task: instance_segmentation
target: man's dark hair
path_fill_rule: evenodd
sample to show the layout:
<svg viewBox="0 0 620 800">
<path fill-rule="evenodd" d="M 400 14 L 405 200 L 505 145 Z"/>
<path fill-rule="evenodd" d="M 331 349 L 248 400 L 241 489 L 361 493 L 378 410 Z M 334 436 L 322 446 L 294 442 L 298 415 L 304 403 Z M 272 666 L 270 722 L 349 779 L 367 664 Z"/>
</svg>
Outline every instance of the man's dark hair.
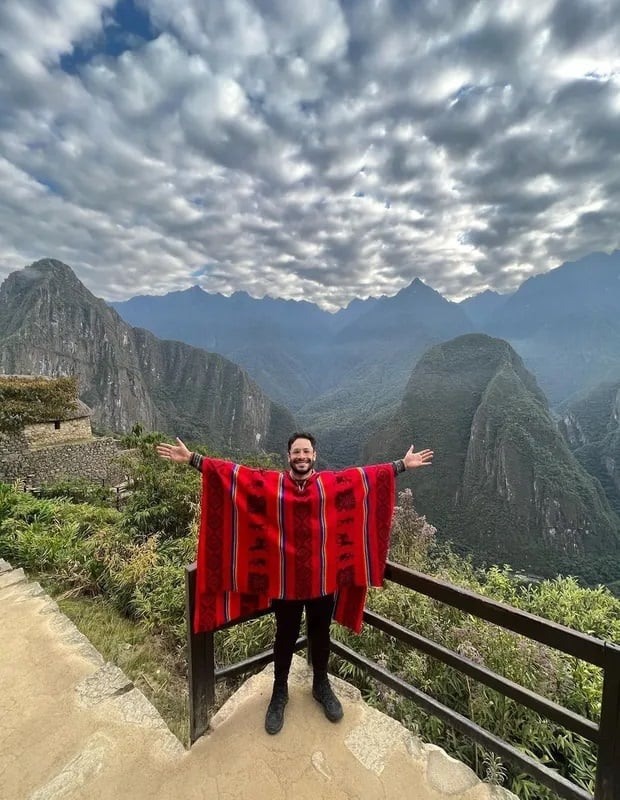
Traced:
<svg viewBox="0 0 620 800">
<path fill-rule="evenodd" d="M 307 432 L 295 432 L 289 437 L 287 447 L 287 451 L 290 453 L 291 447 L 295 440 L 301 438 L 309 440 L 311 444 L 313 449 L 316 450 L 316 441 L 315 437 L 311 434 Z"/>
</svg>

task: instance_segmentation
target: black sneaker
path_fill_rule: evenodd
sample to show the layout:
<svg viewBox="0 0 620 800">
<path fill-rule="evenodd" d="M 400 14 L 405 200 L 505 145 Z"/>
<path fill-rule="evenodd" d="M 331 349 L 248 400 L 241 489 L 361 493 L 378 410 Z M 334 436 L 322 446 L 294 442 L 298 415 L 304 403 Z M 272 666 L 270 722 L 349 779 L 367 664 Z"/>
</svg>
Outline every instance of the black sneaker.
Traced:
<svg viewBox="0 0 620 800">
<path fill-rule="evenodd" d="M 286 686 L 274 685 L 272 696 L 266 713 L 265 722 L 265 729 L 269 734 L 274 735 L 278 733 L 283 727 L 285 707 L 288 701 L 288 690 Z"/>
<path fill-rule="evenodd" d="M 332 722 L 338 722 L 343 716 L 343 709 L 341 704 L 332 689 L 327 678 L 325 678 L 313 686 L 312 692 L 313 696 L 322 706 L 326 717 Z"/>
</svg>

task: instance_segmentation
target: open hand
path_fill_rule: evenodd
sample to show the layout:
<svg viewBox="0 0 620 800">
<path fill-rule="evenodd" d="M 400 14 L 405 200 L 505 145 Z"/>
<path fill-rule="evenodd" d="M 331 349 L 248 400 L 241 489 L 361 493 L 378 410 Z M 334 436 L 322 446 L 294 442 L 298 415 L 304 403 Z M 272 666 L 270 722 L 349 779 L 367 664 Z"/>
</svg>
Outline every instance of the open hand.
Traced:
<svg viewBox="0 0 620 800">
<path fill-rule="evenodd" d="M 191 453 L 182 441 L 182 440 L 177 437 L 176 439 L 177 445 L 174 445 L 166 443 L 161 443 L 156 446 L 156 451 L 159 456 L 167 460 L 170 460 L 176 463 L 189 463 L 191 457 Z"/>
<path fill-rule="evenodd" d="M 414 450 L 414 445 L 411 446 L 403 458 L 403 462 L 406 468 L 407 469 L 411 469 L 424 466 L 431 466 L 434 453 L 431 449 L 426 449 L 416 452 Z"/>
</svg>

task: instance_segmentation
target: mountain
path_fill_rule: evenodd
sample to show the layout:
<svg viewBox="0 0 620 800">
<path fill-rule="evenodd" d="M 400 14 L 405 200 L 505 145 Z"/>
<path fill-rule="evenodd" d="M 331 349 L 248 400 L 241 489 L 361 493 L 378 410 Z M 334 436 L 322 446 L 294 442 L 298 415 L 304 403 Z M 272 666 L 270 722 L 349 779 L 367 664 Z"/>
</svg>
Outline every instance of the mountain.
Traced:
<svg viewBox="0 0 620 800">
<path fill-rule="evenodd" d="M 236 292 L 229 297 L 209 293 L 195 286 L 187 290 L 170 293 L 164 296 L 139 296 L 126 301 L 111 304 L 128 324 L 146 328 L 159 337 L 179 340 L 220 354 L 243 366 L 269 396 L 293 410 L 302 405 L 309 393 L 325 383 L 325 372 L 321 369 L 323 351 L 327 352 L 327 344 L 331 331 L 336 329 L 335 316 L 308 302 L 266 298 L 256 299 L 243 292 Z"/>
<path fill-rule="evenodd" d="M 533 373 L 554 407 L 575 394 L 591 389 L 602 382 L 620 379 L 620 250 L 610 254 L 594 253 L 525 281 L 511 296 L 488 291 L 457 304 L 449 302 L 417 279 L 395 296 L 355 300 L 333 315 L 310 303 L 266 298 L 258 300 L 240 291 L 229 297 L 208 294 L 197 287 L 161 297 L 140 297 L 113 305 L 128 323 L 149 329 L 158 336 L 180 340 L 215 351 L 241 364 L 268 394 L 302 417 L 318 431 L 337 464 L 350 463 L 356 451 L 347 441 L 360 435 L 360 416 L 375 421 L 394 411 L 416 359 L 428 346 L 474 330 L 509 341 Z"/>
<path fill-rule="evenodd" d="M 503 295 L 491 290 L 487 290 L 479 294 L 467 298 L 458 304 L 464 311 L 474 327 L 480 329 L 493 317 L 506 302 L 510 295 Z"/>
<path fill-rule="evenodd" d="M 356 300 L 335 314 L 329 314 L 311 303 L 264 298 L 259 301 L 240 291 L 229 297 L 205 292 L 197 287 L 159 297 L 137 297 L 123 303 L 113 304 L 126 321 L 143 326 L 160 336 L 167 336 L 216 351 L 242 365 L 267 393 L 293 411 L 303 428 L 317 433 L 324 461 L 332 466 L 343 466 L 359 460 L 362 442 L 371 426 L 375 426 L 396 408 L 415 362 L 428 346 L 473 329 L 462 309 L 417 279 L 394 296 Z"/>
<path fill-rule="evenodd" d="M 356 319 L 369 311 L 381 298 L 370 297 L 366 299 L 355 298 L 344 308 L 337 311 L 333 316 L 333 330 L 338 331 Z"/>
<path fill-rule="evenodd" d="M 611 254 L 595 253 L 527 280 L 481 328 L 485 333 L 508 340 L 535 374 L 541 386 L 554 406 L 575 394 L 593 388 L 600 383 L 620 379 L 620 250 Z"/>
<path fill-rule="evenodd" d="M 560 407 L 560 428 L 576 457 L 589 473 L 599 480 L 613 509 L 620 515 L 620 381 L 600 385 L 590 392 L 579 398 L 568 401 Z"/>
<path fill-rule="evenodd" d="M 215 447 L 228 449 L 281 451 L 283 443 L 295 425 L 289 412 L 273 403 L 242 369 L 225 358 L 176 341 L 162 341 L 146 330 L 130 327 L 107 304 L 90 293 L 67 265 L 52 259 L 44 259 L 10 275 L 0 287 L 0 372 L 54 375 L 74 374 L 79 377 L 80 396 L 93 410 L 93 421 L 99 428 L 119 432 L 128 431 L 137 421 L 147 428 L 206 442 Z"/>
<path fill-rule="evenodd" d="M 329 463 L 340 466 L 358 462 L 364 442 L 371 432 L 396 409 L 416 361 L 429 346 L 472 330 L 471 324 L 459 306 L 446 300 L 437 292 L 418 279 L 392 297 L 383 297 L 374 302 L 367 311 L 350 322 L 335 334 L 331 347 L 332 366 L 340 377 L 333 389 L 320 393 L 295 412 L 306 427 L 316 431 L 323 452 Z"/>
<path fill-rule="evenodd" d="M 448 301 L 417 277 L 412 283 L 391 297 L 384 296 L 375 301 L 366 312 L 359 315 L 340 330 L 335 338 L 337 343 L 347 343 L 370 340 L 372 348 L 383 350 L 385 342 L 392 342 L 394 335 L 398 334 L 397 346 L 402 342 L 414 342 L 420 333 L 428 336 L 447 335 L 471 326 L 459 305 Z"/>
<path fill-rule="evenodd" d="M 432 447 L 435 451 L 435 465 L 400 478 L 399 485 L 413 487 L 418 511 L 429 516 L 443 537 L 453 541 L 458 550 L 495 563 L 508 563 L 531 574 L 552 575 L 558 572 L 577 574 L 589 580 L 612 580 L 620 575 L 620 519 L 612 512 L 601 488 L 573 456 L 550 415 L 544 395 L 516 352 L 507 342 L 479 334 L 469 334 L 431 348 L 422 356 L 411 376 L 400 407 L 387 424 L 375 432 L 365 447 L 365 461 L 384 461 L 404 452 L 412 441 L 419 447 Z"/>
</svg>

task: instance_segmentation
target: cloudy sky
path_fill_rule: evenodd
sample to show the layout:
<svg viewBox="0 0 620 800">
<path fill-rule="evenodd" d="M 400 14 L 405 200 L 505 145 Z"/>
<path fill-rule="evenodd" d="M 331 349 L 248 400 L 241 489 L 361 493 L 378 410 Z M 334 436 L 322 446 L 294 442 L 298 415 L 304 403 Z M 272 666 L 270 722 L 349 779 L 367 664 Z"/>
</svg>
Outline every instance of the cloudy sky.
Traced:
<svg viewBox="0 0 620 800">
<path fill-rule="evenodd" d="M 211 0 L 2 0 L 0 7 L 0 278 L 40 257 L 55 257 L 68 263 L 96 295 L 115 300 L 201 285 L 206 290 L 313 300 L 332 310 L 357 296 L 392 294 L 418 277 L 453 300 L 485 290 L 512 291 L 527 277 L 596 250 L 610 252 L 620 245 L 620 0 Z"/>
</svg>

